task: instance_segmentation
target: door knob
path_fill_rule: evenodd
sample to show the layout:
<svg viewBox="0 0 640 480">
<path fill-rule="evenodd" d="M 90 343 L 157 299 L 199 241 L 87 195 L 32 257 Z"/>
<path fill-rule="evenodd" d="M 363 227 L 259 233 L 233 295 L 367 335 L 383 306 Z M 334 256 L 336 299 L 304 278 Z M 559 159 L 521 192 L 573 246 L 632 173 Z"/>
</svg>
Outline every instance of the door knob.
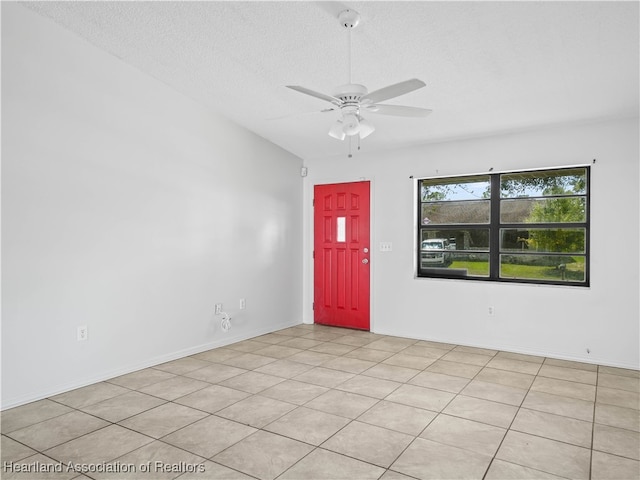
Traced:
<svg viewBox="0 0 640 480">
<path fill-rule="evenodd" d="M 370 261 L 366 258 L 365 257 L 362 261 L 363 264 L 368 264 L 369 262 Z"/>
</svg>

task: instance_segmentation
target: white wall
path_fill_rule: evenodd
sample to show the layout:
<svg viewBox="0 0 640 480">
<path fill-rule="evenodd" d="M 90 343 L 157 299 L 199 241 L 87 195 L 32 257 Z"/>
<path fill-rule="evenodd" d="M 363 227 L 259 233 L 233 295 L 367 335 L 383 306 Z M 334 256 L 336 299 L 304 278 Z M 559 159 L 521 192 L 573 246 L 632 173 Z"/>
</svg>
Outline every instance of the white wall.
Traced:
<svg viewBox="0 0 640 480">
<path fill-rule="evenodd" d="M 345 156 L 308 161 L 309 175 L 305 181 L 305 210 L 309 219 L 312 214 L 311 200 L 314 184 L 369 178 L 372 182 L 372 330 L 380 333 L 534 354 L 632 368 L 639 367 L 638 245 L 639 231 L 638 187 L 639 169 L 639 127 L 636 119 L 550 128 L 536 131 L 428 145 L 377 154 L 366 154 L 366 139 L 361 153 L 348 160 Z M 589 163 L 595 158 L 598 162 L 592 167 L 591 196 L 591 284 L 590 288 L 505 284 L 474 281 L 414 278 L 414 184 L 409 177 L 461 174 L 503 170 L 536 168 Z M 312 223 L 305 221 L 305 263 L 304 322 L 312 322 L 313 268 L 311 260 Z M 377 247 L 380 242 L 393 242 L 393 252 L 380 253 Z M 488 306 L 495 306 L 495 316 L 488 316 Z M 435 114 L 428 121 L 438 121 Z"/>
<path fill-rule="evenodd" d="M 12 406 L 208 348 L 301 322 L 302 242 L 302 181 L 299 174 L 300 159 L 202 108 L 194 102 L 18 4 L 3 1 L 2 5 L 2 408 Z M 232 315 L 233 330 L 224 334 L 213 314 L 214 304 L 220 301 Z M 88 325 L 88 342 L 76 342 L 76 326 Z M 246 297 L 247 309 L 239 312 L 239 298 Z"/>
</svg>

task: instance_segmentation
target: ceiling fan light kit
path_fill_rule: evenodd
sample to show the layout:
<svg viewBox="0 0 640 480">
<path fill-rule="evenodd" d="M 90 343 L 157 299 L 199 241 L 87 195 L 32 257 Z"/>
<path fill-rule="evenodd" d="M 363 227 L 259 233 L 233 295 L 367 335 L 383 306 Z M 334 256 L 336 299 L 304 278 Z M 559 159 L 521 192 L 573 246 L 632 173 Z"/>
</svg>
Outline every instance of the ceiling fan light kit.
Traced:
<svg viewBox="0 0 640 480">
<path fill-rule="evenodd" d="M 432 110 L 416 107 L 380 104 L 380 102 L 400 96 L 426 86 L 422 80 L 412 79 L 385 87 L 370 93 L 364 85 L 351 83 L 351 30 L 359 25 L 361 18 L 359 13 L 354 10 L 348 9 L 341 12 L 338 17 L 340 25 L 349 31 L 348 64 L 349 83 L 336 88 L 332 96 L 299 86 L 286 86 L 289 88 L 304 94 L 312 96 L 332 104 L 333 106 L 320 111 L 320 113 L 340 111 L 340 118 L 330 127 L 328 135 L 339 140 L 343 140 L 347 137 L 365 138 L 374 132 L 375 128 L 369 121 L 362 117 L 362 113 L 369 113 L 407 117 L 426 117 Z"/>
<path fill-rule="evenodd" d="M 339 140 L 343 140 L 346 136 L 343 129 L 343 123 L 341 119 L 338 119 L 331 127 L 328 133 L 329 135 L 330 136 L 334 138 Z"/>
</svg>

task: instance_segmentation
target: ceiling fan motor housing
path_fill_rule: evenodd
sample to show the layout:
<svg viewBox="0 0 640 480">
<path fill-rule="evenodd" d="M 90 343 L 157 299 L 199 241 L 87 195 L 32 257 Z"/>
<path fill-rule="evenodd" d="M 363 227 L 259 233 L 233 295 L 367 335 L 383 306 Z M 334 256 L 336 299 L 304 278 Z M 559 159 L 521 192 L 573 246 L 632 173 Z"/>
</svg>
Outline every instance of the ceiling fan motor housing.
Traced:
<svg viewBox="0 0 640 480">
<path fill-rule="evenodd" d="M 341 100 L 347 105 L 359 105 L 360 99 L 369 92 L 366 87 L 362 85 L 358 84 L 348 84 L 340 86 L 336 89 L 333 96 Z"/>
</svg>

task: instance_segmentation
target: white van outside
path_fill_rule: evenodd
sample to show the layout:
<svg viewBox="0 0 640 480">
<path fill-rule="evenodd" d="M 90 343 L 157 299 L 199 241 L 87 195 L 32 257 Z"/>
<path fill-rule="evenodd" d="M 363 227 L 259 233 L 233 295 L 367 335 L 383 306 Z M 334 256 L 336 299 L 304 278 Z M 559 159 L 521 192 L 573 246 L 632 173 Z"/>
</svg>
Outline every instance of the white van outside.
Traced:
<svg viewBox="0 0 640 480">
<path fill-rule="evenodd" d="M 421 241 L 421 250 L 420 254 L 421 264 L 421 268 L 440 267 L 448 267 L 452 262 L 449 243 L 449 240 L 441 238 L 437 238 L 435 239 L 429 239 Z"/>
</svg>

